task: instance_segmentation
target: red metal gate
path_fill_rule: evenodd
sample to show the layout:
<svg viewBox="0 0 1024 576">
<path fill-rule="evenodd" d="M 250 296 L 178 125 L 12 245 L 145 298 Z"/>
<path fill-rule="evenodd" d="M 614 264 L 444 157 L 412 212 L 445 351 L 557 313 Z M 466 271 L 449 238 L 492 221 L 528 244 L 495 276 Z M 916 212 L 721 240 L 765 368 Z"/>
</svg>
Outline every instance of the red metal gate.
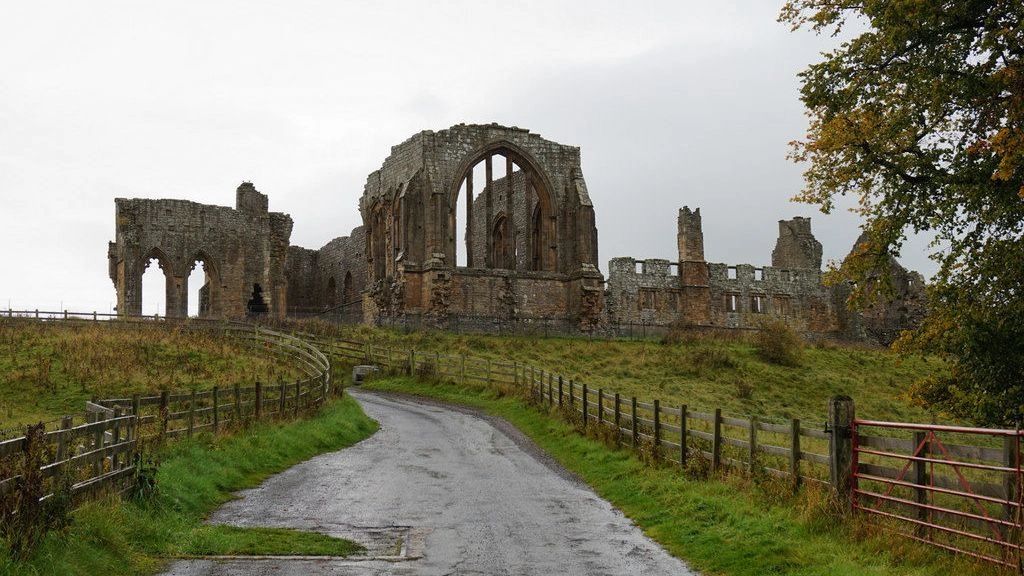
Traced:
<svg viewBox="0 0 1024 576">
<path fill-rule="evenodd" d="M 1021 568 L 1022 481 L 1021 460 L 1021 431 L 859 420 L 854 420 L 852 431 L 852 509 L 869 515 L 882 527 L 917 541 L 1017 569 Z"/>
</svg>

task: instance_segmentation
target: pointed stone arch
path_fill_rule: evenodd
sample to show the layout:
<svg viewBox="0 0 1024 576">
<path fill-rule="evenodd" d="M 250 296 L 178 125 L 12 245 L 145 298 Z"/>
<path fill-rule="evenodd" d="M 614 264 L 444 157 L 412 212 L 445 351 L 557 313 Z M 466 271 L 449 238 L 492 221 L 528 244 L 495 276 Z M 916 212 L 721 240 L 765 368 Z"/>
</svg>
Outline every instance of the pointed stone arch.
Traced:
<svg viewBox="0 0 1024 576">
<path fill-rule="evenodd" d="M 465 247 L 468 267 L 527 269 L 531 270 L 558 271 L 558 264 L 556 236 L 558 223 L 554 206 L 551 180 L 532 154 L 508 140 L 496 140 L 478 148 L 466 156 L 459 164 L 447 192 L 447 240 L 446 253 L 449 262 L 455 262 L 460 225 L 458 212 L 459 196 L 465 187 L 466 201 Z M 511 258 L 495 260 L 494 238 L 496 211 L 503 211 L 506 218 L 503 238 L 513 249 L 505 251 Z M 486 180 L 480 193 L 486 192 L 484 207 L 474 206 L 474 192 L 473 171 L 481 162 L 485 163 Z M 503 184 L 493 180 L 493 160 L 495 156 L 505 157 L 506 171 Z M 475 245 L 482 237 L 487 244 L 485 251 L 486 261 L 482 263 L 472 261 Z M 497 185 L 506 185 L 504 208 L 492 205 Z M 474 220 L 484 220 L 484 234 L 473 233 Z M 524 245 L 525 262 L 519 262 L 517 255 L 520 244 Z M 485 214 L 484 218 L 473 217 L 482 208 Z M 534 259 L 534 246 L 540 247 Z M 534 219 L 539 225 L 533 227 Z"/>
</svg>

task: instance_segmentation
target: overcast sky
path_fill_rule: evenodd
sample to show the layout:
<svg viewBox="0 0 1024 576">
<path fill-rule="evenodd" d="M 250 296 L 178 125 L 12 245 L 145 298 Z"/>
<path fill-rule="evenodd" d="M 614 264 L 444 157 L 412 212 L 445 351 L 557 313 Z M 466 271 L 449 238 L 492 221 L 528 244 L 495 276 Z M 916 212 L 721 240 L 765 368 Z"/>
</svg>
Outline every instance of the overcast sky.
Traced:
<svg viewBox="0 0 1024 576">
<path fill-rule="evenodd" d="M 232 206 L 235 186 L 248 179 L 270 197 L 270 210 L 290 213 L 295 223 L 291 243 L 316 248 L 360 224 L 357 203 L 367 174 L 379 167 L 391 148 L 422 129 L 440 130 L 460 122 L 516 125 L 582 149 L 583 171 L 596 209 L 602 270 L 613 256 L 675 258 L 676 212 L 680 206 L 701 207 L 707 259 L 719 262 L 769 264 L 779 219 L 810 215 L 827 260 L 842 258 L 858 234 L 858 219 L 845 211 L 828 216 L 789 200 L 802 187 L 801 167 L 786 161 L 787 142 L 801 137 L 806 127 L 796 74 L 836 41 L 790 30 L 775 20 L 782 0 L 629 2 L 579 1 L 244 2 L 10 2 L 0 22 L 0 307 L 108 310 L 116 296 L 107 272 L 107 242 L 114 237 L 114 197 L 176 198 Z M 902 262 L 929 275 L 934 269 L 922 240 L 907 245 Z"/>
</svg>

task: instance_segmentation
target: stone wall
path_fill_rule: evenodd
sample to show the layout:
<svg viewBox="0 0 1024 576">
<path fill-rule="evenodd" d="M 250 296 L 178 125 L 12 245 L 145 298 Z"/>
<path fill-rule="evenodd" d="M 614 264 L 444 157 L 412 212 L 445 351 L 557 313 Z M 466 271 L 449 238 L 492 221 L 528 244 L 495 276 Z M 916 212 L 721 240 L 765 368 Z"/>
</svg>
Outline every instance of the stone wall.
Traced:
<svg viewBox="0 0 1024 576">
<path fill-rule="evenodd" d="M 142 276 L 151 259 L 155 259 L 165 275 L 167 316 L 186 316 L 188 308 L 188 277 L 198 262 L 202 262 L 207 274 L 206 294 L 209 302 L 205 312 L 212 316 L 240 317 L 250 313 L 268 313 L 276 317 L 284 317 L 287 303 L 284 269 L 292 226 L 292 219 L 286 214 L 268 212 L 267 196 L 259 193 L 251 183 L 244 183 L 236 190 L 236 208 L 206 205 L 182 200 L 116 199 L 115 241 L 108 248 L 109 272 L 116 288 L 119 314 L 139 314 L 142 310 Z"/>
<path fill-rule="evenodd" d="M 916 326 L 924 314 L 923 280 L 919 274 L 907 271 L 894 260 L 889 261 L 896 291 L 895 297 L 882 301 L 866 311 L 856 312 L 846 309 L 849 286 L 825 286 L 820 268 L 822 246 L 813 236 L 809 217 L 779 221 L 779 237 L 772 255 L 773 266 L 735 265 L 705 262 L 700 212 L 685 207 L 679 211 L 677 242 L 680 256 L 678 262 L 653 259 L 616 258 L 611 260 L 607 285 L 608 317 L 613 326 L 640 324 L 646 326 L 757 330 L 768 320 L 779 319 L 808 335 L 888 343 L 901 331 Z"/>
<path fill-rule="evenodd" d="M 360 204 L 366 239 L 367 272 L 364 319 L 373 322 L 404 315 L 434 318 L 440 323 L 454 316 L 473 317 L 481 313 L 494 314 L 492 298 L 520 299 L 526 316 L 543 313 L 591 328 L 595 311 L 603 309 L 602 277 L 597 266 L 597 236 L 593 209 L 579 165 L 579 148 L 554 143 L 526 130 L 494 125 L 457 125 L 447 130 L 421 132 L 394 148 L 380 169 L 369 175 Z M 466 213 L 457 213 L 459 189 L 465 180 L 471 202 L 468 239 Z M 470 267 L 456 267 L 456 243 L 469 253 Z M 486 167 L 485 182 L 473 182 L 472 168 L 482 162 Z M 512 178 L 493 179 L 495 161 L 506 163 L 504 172 Z M 506 215 L 505 224 L 497 227 L 499 215 Z M 499 243 L 508 242 L 504 251 Z"/>
</svg>

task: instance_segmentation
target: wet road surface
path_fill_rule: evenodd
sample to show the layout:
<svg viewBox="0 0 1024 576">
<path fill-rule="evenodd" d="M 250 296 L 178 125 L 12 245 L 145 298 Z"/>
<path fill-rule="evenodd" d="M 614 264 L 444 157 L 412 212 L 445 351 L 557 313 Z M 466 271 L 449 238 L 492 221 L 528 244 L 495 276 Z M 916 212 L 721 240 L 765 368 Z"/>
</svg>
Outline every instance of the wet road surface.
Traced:
<svg viewBox="0 0 1024 576">
<path fill-rule="evenodd" d="M 409 399 L 356 391 L 352 394 L 381 426 L 380 432 L 353 447 L 313 458 L 267 480 L 257 488 L 245 491 L 212 515 L 211 522 L 243 526 L 294 527 L 357 540 L 369 548 L 366 559 L 294 558 L 225 558 L 176 561 L 166 576 L 305 575 L 486 575 L 693 576 L 693 572 L 640 532 L 630 521 L 549 458 L 507 423 L 460 410 Z"/>
</svg>

